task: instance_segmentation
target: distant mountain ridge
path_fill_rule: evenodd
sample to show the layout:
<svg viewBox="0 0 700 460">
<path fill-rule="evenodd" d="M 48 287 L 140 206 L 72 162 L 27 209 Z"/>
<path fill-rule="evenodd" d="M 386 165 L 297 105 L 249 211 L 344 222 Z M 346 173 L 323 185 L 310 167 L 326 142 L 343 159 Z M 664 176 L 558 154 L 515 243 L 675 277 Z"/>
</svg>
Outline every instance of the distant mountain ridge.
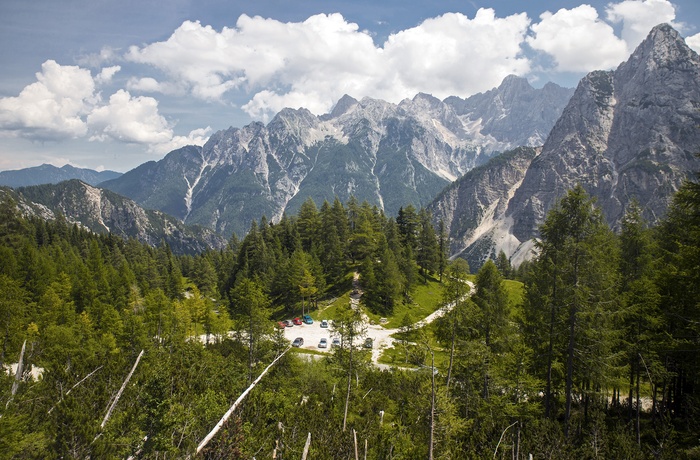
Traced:
<svg viewBox="0 0 700 460">
<path fill-rule="evenodd" d="M 8 186 L 13 188 L 27 186 L 46 184 L 56 184 L 66 180 L 77 179 L 91 185 L 96 185 L 102 182 L 118 178 L 122 173 L 108 170 L 104 171 L 96 171 L 91 169 L 77 168 L 67 164 L 60 168 L 49 164 L 44 164 L 39 166 L 16 170 L 0 171 L 0 185 Z"/>
<path fill-rule="evenodd" d="M 640 204 L 647 222 L 655 223 L 664 216 L 673 195 L 685 179 L 700 169 L 700 128 L 700 58 L 671 26 L 663 24 L 654 28 L 626 62 L 613 71 L 594 71 L 582 79 L 569 103 L 553 128 L 540 152 L 529 160 L 517 155 L 501 158 L 501 163 L 489 163 L 479 175 L 466 175 L 450 188 L 455 191 L 440 195 L 431 205 L 436 220 L 443 219 L 453 241 L 452 254 L 465 256 L 475 267 L 502 249 L 517 262 L 527 256 L 546 214 L 567 191 L 580 183 L 597 202 L 609 224 L 616 228 L 628 204 L 634 199 Z M 509 172 L 511 179 L 504 184 L 511 187 L 508 191 L 482 200 L 471 199 L 468 191 L 478 186 L 483 188 L 504 187 L 502 172 L 495 181 L 488 179 L 496 167 Z M 466 216 L 479 216 L 470 221 Z"/>
<path fill-rule="evenodd" d="M 502 85 L 483 96 L 478 95 L 466 100 L 451 98 L 443 102 L 427 94 L 420 94 L 396 104 L 369 98 L 358 100 L 345 95 L 328 115 L 316 116 L 305 109 L 282 109 L 267 126 L 257 121 L 242 128 L 231 128 L 215 133 L 202 148 L 190 146 L 171 152 L 160 161 L 147 163 L 101 185 L 133 199 L 144 207 L 162 210 L 184 221 L 212 228 L 226 236 L 247 233 L 251 222 L 264 215 L 273 220 L 279 219 L 284 212 L 295 212 L 309 196 L 318 204 L 338 198 L 346 202 L 351 195 L 376 205 L 391 215 L 407 204 L 426 206 L 445 186 L 499 152 L 516 147 L 526 137 L 529 143 L 537 143 L 555 122 L 573 92 L 551 84 L 537 91 L 520 77 L 508 77 Z M 523 118 L 523 107 L 528 104 L 546 111 L 548 115 Z M 482 99 L 499 100 L 498 108 L 482 103 Z"/>
<path fill-rule="evenodd" d="M 176 254 L 195 254 L 210 249 L 222 249 L 226 244 L 226 240 L 211 230 L 206 228 L 186 226 L 177 219 L 159 211 L 145 210 L 134 202 L 111 191 L 92 186 L 75 179 L 55 184 L 48 184 L 10 189 L 4 189 L 4 198 L 13 198 L 23 213 L 49 220 L 55 219 L 61 213 L 68 222 L 75 223 L 95 233 L 110 233 L 125 238 L 135 238 L 141 242 L 155 247 L 165 241 Z"/>
</svg>

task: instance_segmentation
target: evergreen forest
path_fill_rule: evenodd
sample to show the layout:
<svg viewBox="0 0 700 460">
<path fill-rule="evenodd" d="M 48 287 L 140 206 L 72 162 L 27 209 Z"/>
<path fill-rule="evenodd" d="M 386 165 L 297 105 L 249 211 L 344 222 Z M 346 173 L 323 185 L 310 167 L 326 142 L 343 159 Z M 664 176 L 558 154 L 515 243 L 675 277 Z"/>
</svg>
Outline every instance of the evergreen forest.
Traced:
<svg viewBox="0 0 700 460">
<path fill-rule="evenodd" d="M 425 210 L 405 205 L 394 218 L 365 202 L 303 202 L 297 213 L 273 223 L 262 217 L 241 240 L 234 235 L 224 250 L 176 256 L 165 243 L 156 248 L 110 235 L 95 235 L 61 218 L 50 222 L 22 215 L 11 199 L 0 201 L 0 422 L 0 457 L 10 459 L 165 459 L 188 458 L 225 459 L 529 459 L 700 459 L 700 183 L 688 182 L 676 194 L 665 219 L 653 227 L 644 223 L 639 206 L 631 205 L 615 232 L 607 225 L 595 203 L 580 186 L 570 190 L 548 214 L 540 229 L 536 257 L 514 268 L 502 252 L 472 272 L 463 259 L 447 260 L 447 230 Z M 329 333 L 342 344 L 326 353 L 290 347 L 277 322 L 304 314 L 333 321 Z M 384 350 L 378 364 L 364 343 L 367 320 L 398 327 L 393 349 Z M 200 453 L 197 447 L 242 393 L 258 381 Z M 350 292 L 362 291 L 359 307 L 351 307 Z M 419 321 L 437 309 L 443 314 L 428 324 Z"/>
</svg>

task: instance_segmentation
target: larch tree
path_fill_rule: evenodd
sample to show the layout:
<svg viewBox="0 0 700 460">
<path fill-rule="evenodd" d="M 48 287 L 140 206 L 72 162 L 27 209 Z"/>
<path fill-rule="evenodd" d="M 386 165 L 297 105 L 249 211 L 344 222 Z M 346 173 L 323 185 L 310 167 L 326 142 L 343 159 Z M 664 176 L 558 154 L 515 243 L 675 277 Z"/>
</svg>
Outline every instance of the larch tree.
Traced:
<svg viewBox="0 0 700 460">
<path fill-rule="evenodd" d="M 617 269 L 618 251 L 614 236 L 606 224 L 600 211 L 579 184 L 567 194 L 547 215 L 540 229 L 541 239 L 538 245 L 540 253 L 533 267 L 533 281 L 527 288 L 530 313 L 529 331 L 531 342 L 541 342 L 542 336 L 547 338 L 547 352 L 545 402 L 547 416 L 552 415 L 552 397 L 554 390 L 553 363 L 564 363 L 565 432 L 568 436 L 574 399 L 584 401 L 584 419 L 588 413 L 589 403 L 600 403 L 602 391 L 618 368 L 611 351 L 618 339 L 614 328 L 617 309 Z M 549 321 L 533 323 L 537 314 Z"/>
<path fill-rule="evenodd" d="M 256 360 L 257 345 L 268 336 L 271 331 L 270 312 L 270 301 L 260 283 L 256 280 L 248 278 L 241 278 L 230 292 L 231 305 L 230 303 L 231 316 L 238 322 L 239 328 L 246 332 L 248 344 L 248 356 L 249 384 L 253 379 L 253 372 Z"/>
</svg>

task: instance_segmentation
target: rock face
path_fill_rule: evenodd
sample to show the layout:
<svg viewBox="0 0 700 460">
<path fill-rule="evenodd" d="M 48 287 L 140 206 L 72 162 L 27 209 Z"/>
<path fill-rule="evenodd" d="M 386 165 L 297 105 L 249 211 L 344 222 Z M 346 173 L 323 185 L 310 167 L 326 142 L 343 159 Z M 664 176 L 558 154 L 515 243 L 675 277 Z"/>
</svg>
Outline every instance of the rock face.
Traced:
<svg viewBox="0 0 700 460">
<path fill-rule="evenodd" d="M 583 79 L 543 147 L 542 152 L 533 162 L 509 206 L 508 213 L 514 220 L 513 233 L 521 242 L 537 235 L 537 227 L 543 220 L 545 214 L 566 191 L 579 182 L 596 199 L 608 222 L 614 226 L 618 224 L 630 200 L 636 199 L 644 211 L 644 218 L 653 223 L 664 215 L 673 194 L 690 173 L 700 168 L 696 154 L 700 149 L 700 60 L 673 28 L 664 24 L 654 28 L 629 59 L 612 72 L 593 72 Z"/>
<path fill-rule="evenodd" d="M 521 171 L 526 162 L 524 158 L 515 165 L 517 154 L 507 158 L 512 179 L 508 181 L 495 173 L 490 166 L 473 171 L 451 189 L 459 190 L 480 187 L 511 186 L 506 205 L 503 192 L 487 199 L 445 192 L 431 205 L 437 217 L 444 219 L 456 243 L 452 255 L 464 255 L 476 267 L 501 248 L 517 263 L 528 251 L 546 214 L 567 191 L 579 183 L 596 199 L 610 225 L 616 229 L 631 199 L 639 203 L 648 222 L 654 223 L 664 216 L 673 195 L 683 181 L 700 168 L 700 161 L 696 155 L 700 149 L 700 58 L 669 25 L 660 25 L 655 28 L 631 56 L 613 72 L 595 71 L 583 78 L 538 155 Z M 453 213 L 447 212 L 448 207 L 459 210 Z"/>
<path fill-rule="evenodd" d="M 492 158 L 488 163 L 472 170 L 438 195 L 429 207 L 436 222 L 442 221 L 450 238 L 449 254 L 467 259 L 471 268 L 479 268 L 487 258 L 494 258 L 501 249 L 510 256 L 523 246 L 511 233 L 512 219 L 505 216 L 508 205 L 515 192 L 521 185 L 527 171 L 540 148 L 521 147 Z"/>
<path fill-rule="evenodd" d="M 164 211 L 188 223 L 195 223 L 214 229 L 226 236 L 246 233 L 252 220 L 264 216 L 275 221 L 285 212 L 295 212 L 309 196 L 318 204 L 338 198 L 346 202 L 351 195 L 377 205 L 389 214 L 395 214 L 401 206 L 412 204 L 418 207 L 427 205 L 445 186 L 499 152 L 515 147 L 523 135 L 535 143 L 549 130 L 571 94 L 553 84 L 535 91 L 522 79 L 509 76 L 499 88 L 487 93 L 482 102 L 452 98 L 444 102 L 424 93 L 396 104 L 369 98 L 359 100 L 344 95 L 329 114 L 317 117 L 305 109 L 284 109 L 267 125 L 256 123 L 215 133 L 203 147 L 187 147 L 171 152 L 162 160 L 145 164 L 102 186 L 129 197 L 145 207 Z M 547 107 L 547 117 L 520 118 L 526 103 L 539 107 Z M 494 98 L 500 101 L 497 111 L 486 101 Z M 559 97 L 557 105 L 550 102 Z"/>
<path fill-rule="evenodd" d="M 543 145 L 551 129 L 573 94 L 573 89 L 563 88 L 553 83 L 547 83 L 542 89 L 535 89 L 523 78 L 511 75 L 505 78 L 499 87 L 489 91 L 471 96 L 465 100 L 455 97 L 446 98 L 445 102 L 453 108 L 457 114 L 481 125 L 480 133 L 491 136 L 502 142 L 506 142 L 513 146 L 539 146 Z"/>
<path fill-rule="evenodd" d="M 72 179 L 78 179 L 88 184 L 96 185 L 104 181 L 110 180 L 119 177 L 121 173 L 110 171 L 103 171 L 99 172 L 94 170 L 74 167 L 70 165 L 65 165 L 60 168 L 48 164 L 44 164 L 40 166 L 22 169 L 18 170 L 0 171 L 0 185 L 12 187 L 16 187 L 46 184 L 53 184 Z"/>
<path fill-rule="evenodd" d="M 70 180 L 54 185 L 23 187 L 13 192 L 6 188 L 2 198 L 12 197 L 18 204 L 23 213 L 46 219 L 53 219 L 60 213 L 70 222 L 75 223 L 96 233 L 111 233 L 124 238 L 133 238 L 155 247 L 163 241 L 167 242 L 175 254 L 196 254 L 208 249 L 221 249 L 226 246 L 226 241 L 211 230 L 199 227 L 188 227 L 178 220 L 159 211 L 145 210 L 134 202 L 108 190 L 97 188 L 77 180 Z"/>
</svg>

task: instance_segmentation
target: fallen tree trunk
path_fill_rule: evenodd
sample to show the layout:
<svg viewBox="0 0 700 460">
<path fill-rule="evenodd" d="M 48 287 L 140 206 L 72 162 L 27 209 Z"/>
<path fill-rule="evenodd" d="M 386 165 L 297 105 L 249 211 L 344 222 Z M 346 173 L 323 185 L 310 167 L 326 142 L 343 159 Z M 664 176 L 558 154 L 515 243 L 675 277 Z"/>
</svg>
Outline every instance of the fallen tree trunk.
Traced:
<svg viewBox="0 0 700 460">
<path fill-rule="evenodd" d="M 222 427 L 238 406 L 252 389 L 257 385 L 262 378 L 269 370 L 291 347 L 283 352 L 268 365 L 265 369 L 256 379 L 237 399 L 216 425 L 198 445 L 196 451 L 197 455 L 206 446 Z"/>
</svg>

